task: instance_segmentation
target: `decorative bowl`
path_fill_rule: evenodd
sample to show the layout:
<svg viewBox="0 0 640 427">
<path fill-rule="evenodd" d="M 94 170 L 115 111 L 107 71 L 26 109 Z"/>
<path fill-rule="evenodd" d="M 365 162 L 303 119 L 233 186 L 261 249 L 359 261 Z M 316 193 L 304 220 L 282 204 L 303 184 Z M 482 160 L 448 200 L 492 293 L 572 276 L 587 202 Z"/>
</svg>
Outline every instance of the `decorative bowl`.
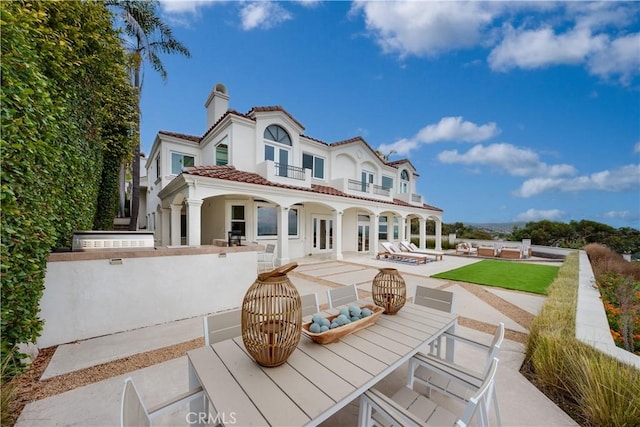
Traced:
<svg viewBox="0 0 640 427">
<path fill-rule="evenodd" d="M 302 324 L 302 333 L 318 344 L 328 344 L 338 341 L 340 338 L 372 325 L 376 322 L 378 317 L 384 312 L 384 308 L 373 304 L 365 304 L 359 307 L 362 308 L 369 308 L 373 313 L 369 316 L 342 326 L 319 333 L 314 333 L 309 331 L 309 328 L 312 322 L 309 321 Z M 326 317 L 330 322 L 340 314 L 334 314 Z"/>
</svg>

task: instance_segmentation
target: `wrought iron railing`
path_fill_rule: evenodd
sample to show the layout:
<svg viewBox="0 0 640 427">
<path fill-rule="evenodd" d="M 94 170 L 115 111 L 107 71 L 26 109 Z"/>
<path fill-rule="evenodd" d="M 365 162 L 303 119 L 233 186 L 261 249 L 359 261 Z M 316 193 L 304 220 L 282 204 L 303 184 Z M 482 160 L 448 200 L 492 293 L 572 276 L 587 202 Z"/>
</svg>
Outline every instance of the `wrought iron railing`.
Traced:
<svg viewBox="0 0 640 427">
<path fill-rule="evenodd" d="M 276 176 L 286 177 L 290 178 L 305 181 L 305 169 L 303 168 L 281 163 L 274 163 L 275 171 Z"/>
</svg>

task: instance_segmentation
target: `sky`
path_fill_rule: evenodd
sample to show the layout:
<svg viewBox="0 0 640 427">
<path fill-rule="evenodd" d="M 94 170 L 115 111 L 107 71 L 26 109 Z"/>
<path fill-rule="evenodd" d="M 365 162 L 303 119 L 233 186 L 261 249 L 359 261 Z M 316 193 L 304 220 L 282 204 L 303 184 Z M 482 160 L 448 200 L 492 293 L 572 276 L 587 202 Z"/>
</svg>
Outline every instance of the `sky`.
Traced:
<svg viewBox="0 0 640 427">
<path fill-rule="evenodd" d="M 494 223 L 549 220 L 566 222 L 585 219 L 620 227 L 640 228 L 640 2 L 466 2 L 298 1 L 278 2 L 161 0 L 160 16 L 172 29 L 175 37 L 188 47 L 192 57 L 162 55 L 168 76 L 165 82 L 148 65 L 144 71 L 141 132 L 143 152 L 148 153 L 159 130 L 201 136 L 206 130 L 205 101 L 216 83 L 224 83 L 230 96 L 229 107 L 244 114 L 256 106 L 281 106 L 305 127 L 305 135 L 330 143 L 359 136 L 393 160 L 408 158 L 418 171 L 417 190 L 428 204 L 442 209 L 444 223 Z"/>
</svg>

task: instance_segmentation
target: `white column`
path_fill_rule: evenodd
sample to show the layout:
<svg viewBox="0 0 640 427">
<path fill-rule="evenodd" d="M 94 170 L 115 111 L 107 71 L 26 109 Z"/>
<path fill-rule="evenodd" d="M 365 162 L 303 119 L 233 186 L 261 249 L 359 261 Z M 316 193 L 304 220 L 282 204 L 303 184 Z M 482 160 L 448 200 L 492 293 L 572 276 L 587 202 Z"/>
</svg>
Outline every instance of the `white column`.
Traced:
<svg viewBox="0 0 640 427">
<path fill-rule="evenodd" d="M 426 248 L 426 219 L 422 218 L 420 218 L 420 228 L 419 234 L 420 232 L 419 241 L 419 248 L 424 249 Z"/>
<path fill-rule="evenodd" d="M 369 252 L 375 256 L 378 252 L 379 238 L 379 216 L 380 215 L 376 214 L 372 216 L 373 220 L 370 229 L 370 248 Z"/>
<path fill-rule="evenodd" d="M 171 204 L 171 228 L 170 232 L 171 238 L 171 246 L 181 246 L 181 215 L 182 205 L 177 205 Z"/>
<path fill-rule="evenodd" d="M 400 241 L 407 240 L 411 240 L 406 238 L 406 217 L 400 215 L 398 224 L 399 230 L 398 237 Z M 392 240 L 394 239 L 390 239 L 388 240 Z"/>
<path fill-rule="evenodd" d="M 171 242 L 170 238 L 171 216 L 171 209 L 167 208 L 162 208 L 161 227 L 161 246 L 169 246 Z"/>
<path fill-rule="evenodd" d="M 333 225 L 333 238 L 334 246 L 333 250 L 334 254 L 334 258 L 337 260 L 343 260 L 342 245 L 342 222 L 343 212 L 335 210 L 332 215 Z"/>
<path fill-rule="evenodd" d="M 200 199 L 189 199 L 187 202 L 187 245 L 192 246 L 201 246 L 201 207 L 204 201 Z"/>
<path fill-rule="evenodd" d="M 435 250 L 441 251 L 442 249 L 442 223 L 441 219 L 437 219 L 435 222 L 435 229 L 436 237 L 435 246 Z"/>
<path fill-rule="evenodd" d="M 288 241 L 289 243 L 288 232 L 288 226 L 289 220 L 288 216 L 289 212 L 289 207 L 285 207 L 279 206 L 278 209 L 278 254 L 278 265 L 283 265 L 289 263 Z"/>
</svg>

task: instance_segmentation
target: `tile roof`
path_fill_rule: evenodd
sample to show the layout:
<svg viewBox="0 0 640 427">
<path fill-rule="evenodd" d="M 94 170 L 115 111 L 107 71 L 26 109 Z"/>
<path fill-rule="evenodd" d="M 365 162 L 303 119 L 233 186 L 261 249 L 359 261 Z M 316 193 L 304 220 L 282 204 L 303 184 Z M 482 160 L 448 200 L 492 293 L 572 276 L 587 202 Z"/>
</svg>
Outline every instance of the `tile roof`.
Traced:
<svg viewBox="0 0 640 427">
<path fill-rule="evenodd" d="M 157 133 L 169 136 L 187 140 L 194 142 L 199 142 L 201 139 L 201 137 L 192 135 L 178 133 L 166 131 L 161 130 Z"/>
<path fill-rule="evenodd" d="M 284 113 L 301 128 L 304 129 L 306 128 L 281 106 L 264 106 L 262 107 L 253 107 L 246 115 L 250 116 L 255 112 L 268 112 L 279 111 Z"/>
<path fill-rule="evenodd" d="M 348 198 L 374 202 L 390 204 L 408 207 L 417 207 L 396 198 L 391 202 L 370 198 L 357 196 L 345 193 L 332 187 L 320 185 L 312 184 L 310 188 L 301 187 L 272 182 L 261 176 L 255 173 L 240 171 L 233 166 L 227 165 L 221 166 L 214 165 L 210 166 L 195 166 L 184 169 L 183 174 L 205 177 L 224 180 L 289 189 Z M 422 208 L 438 211 L 442 211 L 442 209 L 424 204 Z"/>
</svg>

